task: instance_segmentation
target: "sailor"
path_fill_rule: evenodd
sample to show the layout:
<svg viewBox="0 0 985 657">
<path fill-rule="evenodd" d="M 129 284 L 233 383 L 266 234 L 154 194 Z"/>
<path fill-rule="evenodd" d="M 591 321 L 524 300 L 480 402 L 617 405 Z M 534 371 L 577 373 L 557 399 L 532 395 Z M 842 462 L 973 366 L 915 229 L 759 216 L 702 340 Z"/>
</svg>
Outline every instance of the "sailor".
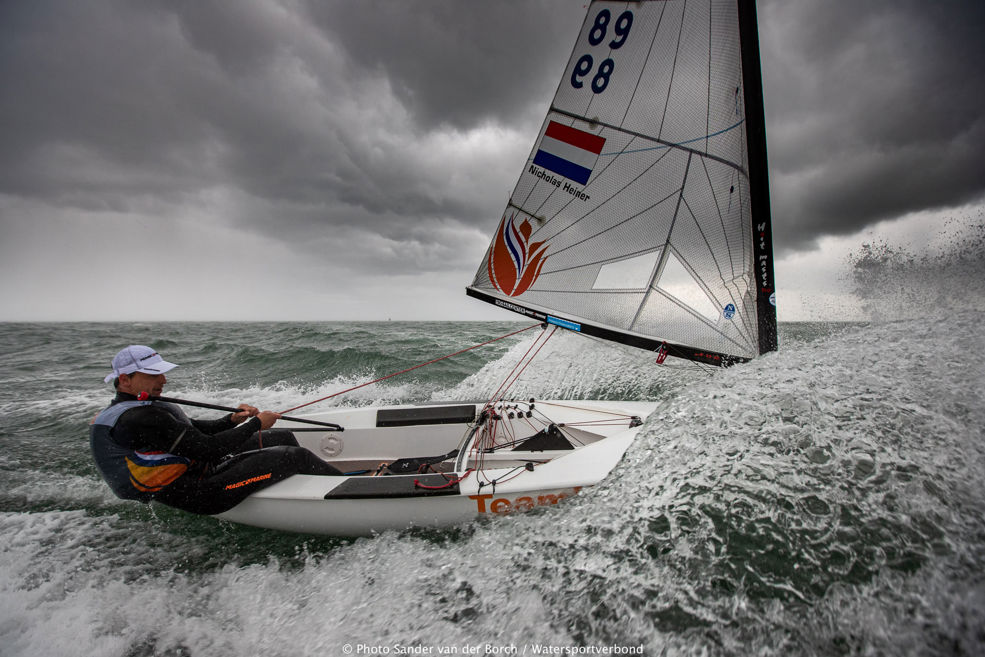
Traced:
<svg viewBox="0 0 985 657">
<path fill-rule="evenodd" d="M 196 514 L 217 514 L 230 509 L 250 494 L 294 474 L 337 475 L 343 474 L 300 445 L 289 430 L 270 430 L 281 415 L 240 403 L 239 411 L 215 420 L 192 420 L 175 404 L 142 399 L 160 396 L 167 380 L 164 374 L 178 366 L 165 360 L 149 346 L 131 345 L 120 351 L 112 360 L 112 371 L 104 382 L 114 381 L 116 395 L 111 404 L 94 419 L 90 429 L 90 445 L 96 466 L 117 497 L 145 502 L 153 500 Z"/>
</svg>

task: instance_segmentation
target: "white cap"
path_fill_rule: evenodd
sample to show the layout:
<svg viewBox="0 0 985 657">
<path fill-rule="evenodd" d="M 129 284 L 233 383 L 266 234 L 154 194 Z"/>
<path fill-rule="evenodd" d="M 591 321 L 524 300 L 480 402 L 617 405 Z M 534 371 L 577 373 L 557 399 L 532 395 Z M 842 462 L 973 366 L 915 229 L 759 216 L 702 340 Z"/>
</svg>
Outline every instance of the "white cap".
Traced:
<svg viewBox="0 0 985 657">
<path fill-rule="evenodd" d="M 159 354 L 149 347 L 140 345 L 132 345 L 120 351 L 113 359 L 112 364 L 113 372 L 103 379 L 107 383 L 122 374 L 130 374 L 136 372 L 140 372 L 152 375 L 163 374 L 178 366 L 177 365 L 164 360 Z"/>
</svg>

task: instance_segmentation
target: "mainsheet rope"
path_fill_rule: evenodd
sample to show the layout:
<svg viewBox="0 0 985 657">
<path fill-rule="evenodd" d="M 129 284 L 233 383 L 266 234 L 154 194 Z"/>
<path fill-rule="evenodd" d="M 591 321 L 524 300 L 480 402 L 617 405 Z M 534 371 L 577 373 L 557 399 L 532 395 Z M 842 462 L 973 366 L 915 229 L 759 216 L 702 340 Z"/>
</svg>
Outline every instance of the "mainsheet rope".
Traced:
<svg viewBox="0 0 985 657">
<path fill-rule="evenodd" d="M 537 337 L 497 390 L 485 404 L 483 413 L 493 410 L 495 405 L 502 402 L 510 388 L 517 382 L 524 371 L 530 365 L 557 330 L 555 325 L 550 332 L 546 332 Z M 499 415 L 492 413 L 486 426 L 485 439 L 488 444 L 482 445 L 478 439 L 473 442 L 471 449 L 470 456 L 476 460 L 476 467 L 477 475 L 484 472 L 484 450 L 495 446 L 496 438 L 500 430 Z M 495 484 L 497 480 L 490 481 L 486 478 L 486 483 Z M 509 426 L 504 426 L 504 430 L 510 431 Z M 518 473 L 505 480 L 513 479 Z M 484 485 L 480 481 L 480 486 Z"/>
<path fill-rule="evenodd" d="M 554 326 L 550 332 L 538 337 L 513 369 L 487 403 L 484 408 L 490 408 L 504 399 L 508 391 L 519 379 L 523 372 L 532 362 L 556 331 L 558 327 Z M 543 340 L 539 339 L 543 336 Z"/>
<path fill-rule="evenodd" d="M 469 351 L 524 332 L 542 326 L 541 322 L 527 327 L 492 339 L 455 352 L 376 379 L 294 407 L 281 411 L 282 415 L 326 400 L 409 372 L 414 370 Z"/>
</svg>

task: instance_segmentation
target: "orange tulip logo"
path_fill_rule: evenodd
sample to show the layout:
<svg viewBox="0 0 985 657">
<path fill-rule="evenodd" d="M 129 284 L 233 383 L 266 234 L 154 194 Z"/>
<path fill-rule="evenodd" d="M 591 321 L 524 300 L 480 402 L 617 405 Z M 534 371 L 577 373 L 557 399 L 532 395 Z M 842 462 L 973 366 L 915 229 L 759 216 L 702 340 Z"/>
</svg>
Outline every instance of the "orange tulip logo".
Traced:
<svg viewBox="0 0 985 657">
<path fill-rule="evenodd" d="M 522 295 L 538 277 L 545 262 L 547 246 L 542 242 L 530 242 L 532 227 L 526 218 L 517 227 L 514 213 L 508 217 L 504 216 L 496 235 L 488 261 L 488 270 L 491 282 L 501 292 L 512 297 Z"/>
</svg>

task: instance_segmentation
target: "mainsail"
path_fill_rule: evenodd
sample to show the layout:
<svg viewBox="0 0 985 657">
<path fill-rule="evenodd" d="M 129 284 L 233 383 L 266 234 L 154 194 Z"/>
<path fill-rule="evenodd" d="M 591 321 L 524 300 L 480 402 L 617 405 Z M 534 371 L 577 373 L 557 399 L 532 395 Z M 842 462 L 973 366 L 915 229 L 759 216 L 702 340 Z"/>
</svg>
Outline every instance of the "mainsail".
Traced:
<svg viewBox="0 0 985 657">
<path fill-rule="evenodd" d="M 776 349 L 776 321 L 765 134 L 755 0 L 652 0 L 640 2 L 593 1 L 545 121 L 468 294 L 519 313 L 588 334 L 701 362 L 727 365 Z"/>
</svg>

